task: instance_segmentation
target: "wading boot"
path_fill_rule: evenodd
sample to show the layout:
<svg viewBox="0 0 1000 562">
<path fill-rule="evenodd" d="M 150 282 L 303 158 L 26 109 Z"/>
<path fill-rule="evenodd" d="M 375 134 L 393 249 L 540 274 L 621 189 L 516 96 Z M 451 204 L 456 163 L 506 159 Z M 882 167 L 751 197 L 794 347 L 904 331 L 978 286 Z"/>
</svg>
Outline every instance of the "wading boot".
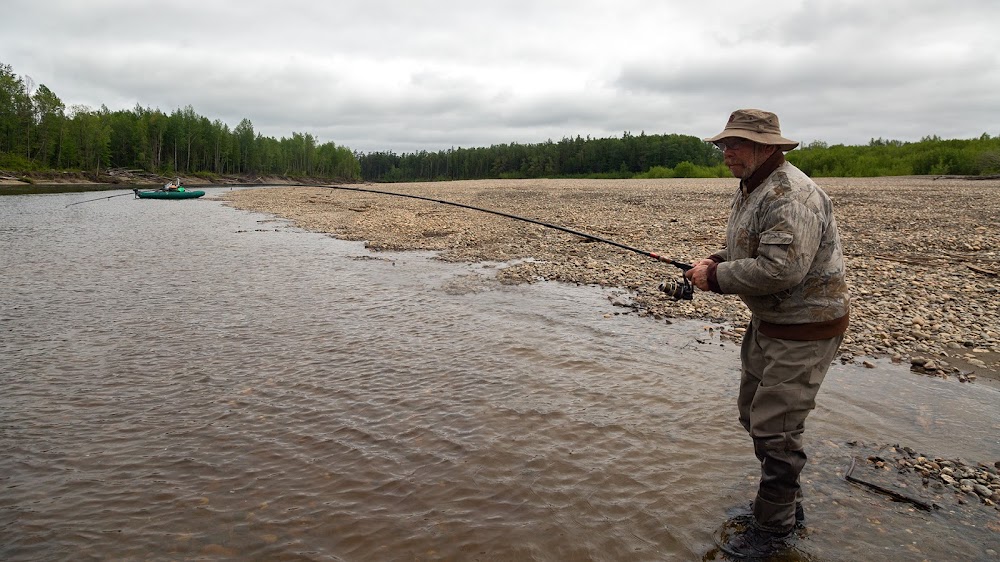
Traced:
<svg viewBox="0 0 1000 562">
<path fill-rule="evenodd" d="M 751 502 L 746 506 L 740 506 L 728 509 L 727 513 L 732 521 L 744 524 L 748 524 L 753 521 L 753 503 Z M 802 502 L 796 502 L 795 515 L 795 529 L 805 529 L 805 517 Z"/>
<path fill-rule="evenodd" d="M 792 530 L 780 533 L 763 530 L 753 522 L 736 527 L 724 535 L 719 546 L 722 551 L 728 555 L 740 559 L 766 559 L 771 556 L 786 551 L 791 548 L 787 540 L 792 534 Z"/>
</svg>

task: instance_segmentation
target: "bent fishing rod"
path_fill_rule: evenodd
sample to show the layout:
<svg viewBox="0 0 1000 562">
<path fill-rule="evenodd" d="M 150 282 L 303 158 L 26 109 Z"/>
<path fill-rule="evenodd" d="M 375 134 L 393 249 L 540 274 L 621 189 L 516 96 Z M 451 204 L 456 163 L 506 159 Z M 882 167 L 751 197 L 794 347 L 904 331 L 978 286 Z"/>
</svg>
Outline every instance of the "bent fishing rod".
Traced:
<svg viewBox="0 0 1000 562">
<path fill-rule="evenodd" d="M 692 265 L 608 239 L 565 227 L 503 212 L 445 200 L 416 195 L 372 189 L 343 186 L 315 186 L 321 188 L 379 194 L 427 201 L 496 215 L 553 229 L 581 237 L 596 242 L 604 243 L 648 257 L 658 261 L 672 265 L 685 272 L 692 269 Z M 674 300 L 691 300 L 693 296 L 693 287 L 688 279 L 682 275 L 682 281 L 667 280 L 659 285 L 659 289 L 669 295 Z"/>
<path fill-rule="evenodd" d="M 119 194 L 92 199 L 82 201 L 73 203 L 66 205 L 67 209 L 70 206 L 76 205 L 84 203 L 117 197 L 127 195 L 131 195 L 134 193 L 130 192 L 130 193 Z"/>
</svg>

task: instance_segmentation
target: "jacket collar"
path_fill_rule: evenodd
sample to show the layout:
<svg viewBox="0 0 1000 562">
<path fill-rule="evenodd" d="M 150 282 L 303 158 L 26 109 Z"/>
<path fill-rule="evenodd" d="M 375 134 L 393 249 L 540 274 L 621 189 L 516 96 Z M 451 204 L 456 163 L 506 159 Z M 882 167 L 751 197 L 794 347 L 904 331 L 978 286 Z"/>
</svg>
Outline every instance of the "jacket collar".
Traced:
<svg viewBox="0 0 1000 562">
<path fill-rule="evenodd" d="M 786 162 L 782 150 L 777 150 L 766 160 L 747 178 L 741 181 L 740 185 L 741 189 L 745 195 L 749 195 L 758 187 L 779 167 Z"/>
</svg>

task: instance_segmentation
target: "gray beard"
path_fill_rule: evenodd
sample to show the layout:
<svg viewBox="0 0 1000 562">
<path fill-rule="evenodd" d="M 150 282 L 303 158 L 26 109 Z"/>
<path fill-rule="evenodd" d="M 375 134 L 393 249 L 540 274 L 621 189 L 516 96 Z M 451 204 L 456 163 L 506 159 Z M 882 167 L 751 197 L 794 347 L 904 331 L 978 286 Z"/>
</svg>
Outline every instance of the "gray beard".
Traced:
<svg viewBox="0 0 1000 562">
<path fill-rule="evenodd" d="M 774 153 L 772 152 L 764 153 L 760 144 L 754 144 L 753 149 L 753 156 L 749 166 L 747 166 L 740 180 L 745 180 L 758 170 L 761 165 Z"/>
</svg>

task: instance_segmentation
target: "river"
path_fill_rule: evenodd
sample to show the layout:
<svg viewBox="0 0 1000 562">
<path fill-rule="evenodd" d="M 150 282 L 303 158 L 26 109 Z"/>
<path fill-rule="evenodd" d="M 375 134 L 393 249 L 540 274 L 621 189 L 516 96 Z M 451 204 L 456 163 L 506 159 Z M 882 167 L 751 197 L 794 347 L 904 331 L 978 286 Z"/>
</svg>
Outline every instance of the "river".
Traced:
<svg viewBox="0 0 1000 562">
<path fill-rule="evenodd" d="M 759 469 L 749 440 L 735 419 L 739 351 L 711 323 L 653 321 L 610 303 L 616 290 L 548 283 L 509 287 L 492 279 L 500 264 L 447 264 L 426 253 L 371 253 L 361 244 L 299 230 L 278 219 L 233 209 L 212 198 L 227 189 L 210 187 L 202 200 L 158 201 L 119 197 L 66 207 L 94 193 L 0 197 L 0 560 L 707 560 L 719 558 L 712 539 L 729 509 L 752 498 Z M 856 448 L 899 443 L 935 456 L 986 462 L 1000 461 L 1000 393 L 995 387 L 920 376 L 881 360 L 871 370 L 853 364 L 833 366 L 806 427 L 810 463 L 803 474 L 808 524 L 791 560 L 988 560 L 1000 549 L 996 509 L 970 505 L 925 513 L 842 479 Z"/>
</svg>

